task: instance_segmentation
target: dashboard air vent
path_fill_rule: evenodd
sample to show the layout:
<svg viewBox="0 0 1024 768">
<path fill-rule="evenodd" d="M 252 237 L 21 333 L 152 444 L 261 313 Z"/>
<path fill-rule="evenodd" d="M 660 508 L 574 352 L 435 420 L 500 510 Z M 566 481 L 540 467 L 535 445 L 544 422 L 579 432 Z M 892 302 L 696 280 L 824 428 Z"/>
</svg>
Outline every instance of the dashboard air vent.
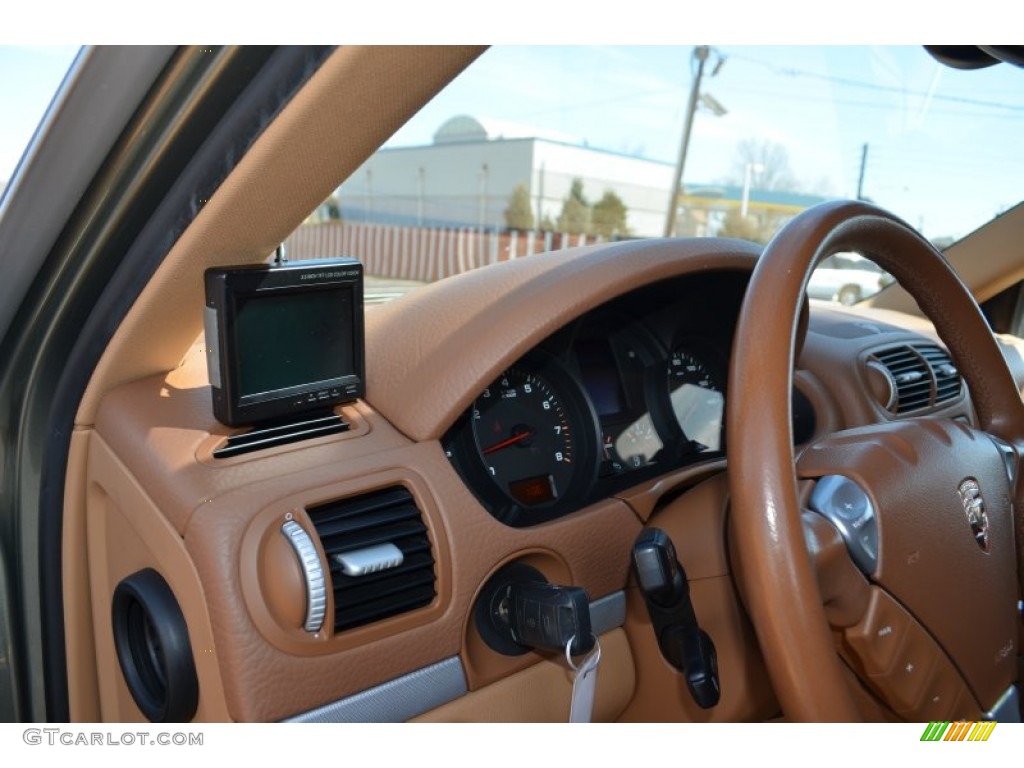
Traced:
<svg viewBox="0 0 1024 768">
<path fill-rule="evenodd" d="M 405 488 L 396 486 L 367 494 L 318 505 L 307 510 L 319 536 L 328 561 L 334 596 L 335 612 L 335 631 L 347 630 L 431 604 L 436 594 L 434 562 L 426 526 L 412 496 Z"/>
<path fill-rule="evenodd" d="M 962 391 L 962 379 L 957 369 L 946 352 L 938 346 L 918 347 L 918 350 L 928 362 L 934 374 L 936 383 L 935 402 L 936 406 L 958 399 Z"/>
<path fill-rule="evenodd" d="M 895 396 L 890 400 L 889 410 L 898 415 L 938 407 L 945 403 L 958 399 L 962 391 L 962 380 L 957 370 L 944 350 L 934 345 L 902 345 L 875 352 L 872 356 L 887 372 L 895 389 Z"/>
</svg>

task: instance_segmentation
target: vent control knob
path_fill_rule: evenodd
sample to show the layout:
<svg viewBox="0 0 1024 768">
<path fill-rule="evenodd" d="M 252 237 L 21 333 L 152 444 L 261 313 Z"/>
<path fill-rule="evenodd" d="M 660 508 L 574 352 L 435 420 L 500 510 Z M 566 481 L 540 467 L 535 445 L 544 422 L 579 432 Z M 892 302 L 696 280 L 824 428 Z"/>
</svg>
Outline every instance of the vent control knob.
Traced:
<svg viewBox="0 0 1024 768">
<path fill-rule="evenodd" d="M 282 532 L 293 548 L 299 560 L 305 578 L 307 601 L 304 628 L 307 632 L 316 634 L 322 628 L 326 613 L 327 599 L 325 574 L 318 553 L 312 540 L 306 531 L 295 521 L 287 521 L 282 527 Z"/>
</svg>

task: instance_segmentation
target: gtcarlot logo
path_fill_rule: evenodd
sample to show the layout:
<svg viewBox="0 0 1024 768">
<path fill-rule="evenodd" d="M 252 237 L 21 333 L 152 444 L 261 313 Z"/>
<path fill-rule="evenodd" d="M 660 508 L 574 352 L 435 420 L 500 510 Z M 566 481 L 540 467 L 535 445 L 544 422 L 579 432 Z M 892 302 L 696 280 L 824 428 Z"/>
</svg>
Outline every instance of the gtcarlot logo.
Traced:
<svg viewBox="0 0 1024 768">
<path fill-rule="evenodd" d="M 115 733 L 108 731 L 90 731 L 55 728 L 28 728 L 23 733 L 23 740 L 27 745 L 68 746 L 80 747 L 92 746 L 203 746 L 204 734 L 184 732 L 154 732 L 144 731 Z"/>
<path fill-rule="evenodd" d="M 920 741 L 987 741 L 996 725 L 996 721 L 962 721 L 954 722 L 944 721 L 934 722 L 929 723 L 921 737 Z"/>
</svg>

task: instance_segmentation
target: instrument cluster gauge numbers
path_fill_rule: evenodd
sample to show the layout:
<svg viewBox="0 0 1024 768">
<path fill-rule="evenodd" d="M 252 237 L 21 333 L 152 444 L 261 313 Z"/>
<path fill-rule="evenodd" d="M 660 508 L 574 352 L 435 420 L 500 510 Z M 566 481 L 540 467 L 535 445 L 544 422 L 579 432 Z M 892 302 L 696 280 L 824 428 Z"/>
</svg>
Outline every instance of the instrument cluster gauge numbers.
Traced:
<svg viewBox="0 0 1024 768">
<path fill-rule="evenodd" d="M 633 469 L 637 469 L 650 465 L 655 458 L 663 448 L 664 444 L 655 426 L 651 414 L 646 412 L 622 430 L 615 442 L 616 453 Z"/>
<path fill-rule="evenodd" d="M 472 418 L 477 448 L 488 472 L 495 483 L 514 500 L 526 507 L 556 501 L 571 482 L 575 449 L 574 432 L 561 399 L 548 382 L 540 376 L 513 367 L 504 372 L 501 377 L 484 391 L 474 404 Z"/>
<path fill-rule="evenodd" d="M 602 446 L 600 460 L 599 477 L 607 477 L 617 475 L 626 471 L 626 467 L 616 451 L 614 441 L 611 435 L 606 431 L 602 430 Z"/>
<path fill-rule="evenodd" d="M 581 501 L 596 475 L 597 439 L 598 432 L 595 418 L 578 386 L 555 359 L 539 353 L 533 353 L 503 372 L 474 400 L 465 419 L 454 428 L 454 434 L 446 446 L 455 466 L 484 505 L 495 517 L 511 525 L 530 525 L 565 514 Z"/>
<path fill-rule="evenodd" d="M 698 345 L 679 345 L 670 353 L 666 368 L 666 378 L 671 409 L 678 426 L 693 452 L 721 451 L 723 447 L 723 424 L 725 400 L 724 378 L 721 374 L 711 355 L 703 352 Z"/>
</svg>

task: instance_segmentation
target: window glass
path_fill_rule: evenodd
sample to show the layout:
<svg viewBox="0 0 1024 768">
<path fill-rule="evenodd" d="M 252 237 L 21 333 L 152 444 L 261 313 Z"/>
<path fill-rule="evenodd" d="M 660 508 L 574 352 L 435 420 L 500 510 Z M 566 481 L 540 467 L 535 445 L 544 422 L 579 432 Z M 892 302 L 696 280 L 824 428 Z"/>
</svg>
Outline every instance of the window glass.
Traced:
<svg viewBox="0 0 1024 768">
<path fill-rule="evenodd" d="M 664 235 L 737 237 L 764 243 L 799 211 L 830 198 L 862 198 L 895 212 L 942 248 L 1019 201 L 1018 178 L 1024 167 L 1018 136 L 1024 125 L 1024 94 L 1017 69 L 1006 65 L 965 73 L 939 65 L 920 47 L 734 47 L 511 46 L 491 48 L 336 189 L 289 240 L 291 258 L 348 255 L 366 264 L 368 301 L 383 301 L 419 285 L 472 269 L 585 243 Z M 821 267 L 812 282 L 811 296 L 844 303 L 860 302 L 892 280 L 857 254 L 842 254 Z M 681 184 L 674 185 L 685 148 Z"/>
</svg>

